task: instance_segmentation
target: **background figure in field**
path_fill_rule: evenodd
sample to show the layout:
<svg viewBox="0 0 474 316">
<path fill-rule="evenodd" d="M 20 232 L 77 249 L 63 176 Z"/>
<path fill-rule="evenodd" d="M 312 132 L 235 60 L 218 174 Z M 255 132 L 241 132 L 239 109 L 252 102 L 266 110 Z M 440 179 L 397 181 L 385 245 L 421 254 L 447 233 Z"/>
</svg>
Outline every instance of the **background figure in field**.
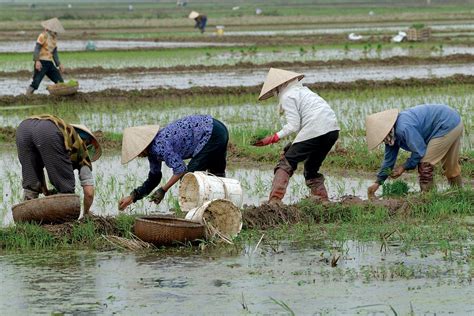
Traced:
<svg viewBox="0 0 474 316">
<path fill-rule="evenodd" d="M 84 194 L 84 214 L 88 213 L 94 198 L 94 181 L 92 173 L 92 162 L 96 161 L 101 155 L 101 148 L 97 140 L 89 129 L 83 125 L 69 124 L 60 118 L 55 116 L 46 114 L 46 115 L 33 116 L 21 122 L 16 131 L 16 140 L 18 155 L 22 169 L 22 186 L 24 190 L 24 200 L 37 198 L 41 192 L 45 195 L 57 193 L 75 193 L 75 181 L 74 170 L 78 169 L 79 177 Z M 46 168 L 50 182 L 54 185 L 54 190 L 48 190 L 43 169 Z"/>
<path fill-rule="evenodd" d="M 180 119 L 171 123 L 160 130 L 158 125 L 139 126 L 125 129 L 122 144 L 122 164 L 125 164 L 137 157 L 148 157 L 150 168 L 147 180 L 139 187 L 133 190 L 130 194 L 119 201 L 119 209 L 122 210 L 132 203 L 150 194 L 152 190 L 158 186 L 162 177 L 162 161 L 173 170 L 173 175 L 166 184 L 155 191 L 150 199 L 158 205 L 163 199 L 166 193 L 186 172 L 207 171 L 219 177 L 225 177 L 227 149 L 229 137 L 227 128 L 223 123 L 208 115 L 192 115 Z M 183 160 L 191 158 L 187 166 Z"/>
<path fill-rule="evenodd" d="M 59 60 L 57 48 L 57 34 L 65 32 L 64 28 L 57 18 L 53 18 L 40 23 L 44 28 L 44 30 L 38 37 L 35 47 L 33 56 L 34 64 L 34 70 L 32 82 L 26 91 L 27 96 L 33 94 L 38 88 L 45 75 L 52 81 L 55 83 L 64 82 L 61 73 L 65 70 Z"/>
<path fill-rule="evenodd" d="M 201 32 L 202 33 L 204 33 L 207 22 L 207 17 L 208 16 L 204 15 L 197 13 L 199 12 L 193 11 L 189 14 L 188 18 L 192 19 L 195 21 L 195 25 L 194 28 L 198 28 Z"/>
<path fill-rule="evenodd" d="M 385 143 L 385 156 L 375 183 L 368 188 L 368 198 L 374 198 L 376 192 L 379 187 L 388 177 L 397 178 L 407 170 L 418 168 L 420 188 L 422 192 L 428 191 L 434 187 L 433 174 L 435 164 L 441 161 L 444 173 L 450 185 L 455 187 L 462 186 L 461 169 L 459 163 L 460 142 L 463 130 L 463 124 L 459 115 L 455 110 L 445 105 L 419 105 L 400 112 L 396 109 L 388 110 L 370 115 L 366 118 L 367 140 L 369 150 L 373 149 L 383 142 Z M 412 153 L 403 165 L 394 168 L 400 147 Z"/>
<path fill-rule="evenodd" d="M 279 97 L 279 109 L 286 119 L 286 123 L 280 131 L 255 142 L 254 146 L 265 146 L 279 141 L 280 139 L 295 133 L 297 134 L 294 140 L 285 147 L 280 160 L 274 170 L 274 177 L 268 202 L 280 202 L 284 196 L 290 179 L 297 167 L 298 163 L 305 161 L 304 168 L 304 175 L 306 183 L 313 195 L 324 201 L 328 201 L 328 196 L 324 181 L 324 176 L 319 173 L 319 168 L 330 150 L 338 139 L 339 129 L 335 114 L 326 101 L 299 82 L 305 75 L 279 69 L 271 68 L 263 85 L 260 95 L 258 100 L 264 100 L 274 96 Z"/>
</svg>

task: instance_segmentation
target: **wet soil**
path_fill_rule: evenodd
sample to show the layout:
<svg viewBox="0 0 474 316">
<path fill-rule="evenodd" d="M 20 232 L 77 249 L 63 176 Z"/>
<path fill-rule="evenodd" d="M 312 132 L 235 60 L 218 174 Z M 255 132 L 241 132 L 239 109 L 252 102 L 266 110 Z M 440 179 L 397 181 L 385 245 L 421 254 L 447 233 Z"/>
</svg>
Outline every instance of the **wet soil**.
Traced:
<svg viewBox="0 0 474 316">
<path fill-rule="evenodd" d="M 71 237 L 75 226 L 81 223 L 89 222 L 93 222 L 95 229 L 95 233 L 101 235 L 111 235 L 118 236 L 122 235 L 122 231 L 118 228 L 116 220 L 114 217 L 106 217 L 91 215 L 82 218 L 77 221 L 72 222 L 68 222 L 60 224 L 50 225 L 41 226 L 57 238 Z"/>
<path fill-rule="evenodd" d="M 387 209 L 390 215 L 399 214 L 408 214 L 409 210 L 409 205 L 406 200 L 398 199 L 376 200 L 371 201 L 352 196 L 345 196 L 338 202 L 323 202 L 315 198 L 309 198 L 309 201 L 320 206 L 319 212 L 315 212 L 313 208 L 309 209 L 295 205 L 287 205 L 280 203 L 265 203 L 259 206 L 252 206 L 244 208 L 242 212 L 243 218 L 243 227 L 247 229 L 267 229 L 274 228 L 280 225 L 294 224 L 300 222 L 330 222 L 334 221 L 333 215 L 335 209 L 338 213 L 337 217 L 342 218 L 346 216 L 346 213 L 350 213 L 352 206 L 362 207 L 365 211 L 369 212 L 381 207 Z"/>
<path fill-rule="evenodd" d="M 22 105 L 55 104 L 60 104 L 64 102 L 79 104 L 94 104 L 102 101 L 107 102 L 113 100 L 117 102 L 135 100 L 134 104 L 138 105 L 140 100 L 149 99 L 177 98 L 186 97 L 230 95 L 233 96 L 240 96 L 244 94 L 258 94 L 262 86 L 258 85 L 257 86 L 217 87 L 194 87 L 186 89 L 166 88 L 161 88 L 141 90 L 131 90 L 127 91 L 115 89 L 108 89 L 96 92 L 78 93 L 76 95 L 64 97 L 58 96 L 39 95 L 27 96 L 23 95 L 13 96 L 0 96 L 0 106 Z M 455 75 L 450 77 L 438 78 L 426 78 L 418 79 L 414 78 L 406 79 L 397 79 L 380 81 L 378 80 L 358 80 L 351 82 L 322 82 L 306 85 L 311 89 L 320 92 L 327 90 L 345 91 L 349 90 L 374 89 L 392 87 L 418 87 L 443 86 L 451 84 L 474 84 L 474 75 Z"/>
<path fill-rule="evenodd" d="M 196 71 L 201 72 L 230 71 L 252 69 L 267 69 L 271 67 L 284 68 L 302 68 L 325 67 L 344 67 L 348 66 L 352 67 L 365 66 L 389 66 L 412 65 L 454 64 L 465 64 L 474 62 L 474 55 L 468 54 L 454 54 L 452 55 L 437 57 L 420 57 L 398 56 L 380 59 L 371 58 L 357 59 L 359 60 L 348 59 L 324 61 L 306 61 L 302 62 L 294 61 L 290 62 L 282 61 L 276 61 L 267 63 L 259 64 L 248 62 L 240 62 L 233 65 L 228 64 L 224 65 L 212 65 L 208 66 L 202 65 L 177 66 L 167 67 L 132 67 L 117 69 L 113 69 L 100 67 L 84 68 L 74 68 L 68 69 L 64 72 L 66 75 L 95 74 L 118 74 L 123 75 L 128 74 L 154 72 L 168 73 L 179 72 L 187 72 Z M 27 76 L 31 75 L 31 70 L 23 70 L 14 72 L 6 72 L 0 71 L 0 76 Z"/>
</svg>

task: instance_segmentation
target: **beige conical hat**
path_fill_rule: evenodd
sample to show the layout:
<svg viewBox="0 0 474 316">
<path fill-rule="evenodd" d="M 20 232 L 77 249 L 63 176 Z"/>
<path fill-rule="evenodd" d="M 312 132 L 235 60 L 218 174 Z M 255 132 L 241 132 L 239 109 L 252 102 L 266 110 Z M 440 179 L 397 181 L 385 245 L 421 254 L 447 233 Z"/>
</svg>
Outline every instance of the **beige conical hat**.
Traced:
<svg viewBox="0 0 474 316">
<path fill-rule="evenodd" d="M 398 109 L 391 109 L 384 111 L 380 112 L 370 115 L 366 117 L 366 137 L 369 151 L 376 148 L 384 139 L 388 134 L 394 125 L 397 119 L 399 111 Z"/>
<path fill-rule="evenodd" d="M 42 22 L 41 25 L 45 28 L 51 31 L 58 33 L 64 33 L 65 31 L 65 30 L 60 22 L 57 18 L 53 18 Z"/>
<path fill-rule="evenodd" d="M 296 78 L 300 80 L 304 78 L 304 75 L 293 72 L 275 68 L 270 68 L 263 86 L 258 99 L 263 100 L 267 99 L 273 96 L 272 90 L 279 86 Z"/>
<path fill-rule="evenodd" d="M 95 148 L 95 152 L 93 157 L 90 157 L 91 161 L 93 162 L 99 159 L 102 154 L 102 152 L 100 144 L 95 136 L 85 125 L 79 124 L 69 124 L 72 126 L 76 129 L 82 130 L 91 136 L 93 140 L 92 143 Z"/>
<path fill-rule="evenodd" d="M 137 157 L 143 150 L 147 148 L 157 134 L 159 130 L 159 125 L 146 125 L 142 126 L 139 126 L 127 128 L 124 131 L 122 143 L 122 148 L 121 163 L 125 164 Z"/>
<path fill-rule="evenodd" d="M 198 17 L 199 15 L 199 13 L 195 11 L 193 11 L 189 14 L 188 18 L 190 19 L 194 19 Z"/>
</svg>

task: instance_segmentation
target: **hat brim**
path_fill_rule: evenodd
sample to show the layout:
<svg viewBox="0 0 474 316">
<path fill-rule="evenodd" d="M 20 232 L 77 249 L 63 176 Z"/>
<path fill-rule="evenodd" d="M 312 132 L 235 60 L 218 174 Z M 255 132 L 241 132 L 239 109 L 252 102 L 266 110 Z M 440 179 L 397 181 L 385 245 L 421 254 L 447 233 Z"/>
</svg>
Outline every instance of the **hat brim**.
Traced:
<svg viewBox="0 0 474 316">
<path fill-rule="evenodd" d="M 280 86 L 281 86 L 297 78 L 299 82 L 300 81 L 304 78 L 304 75 L 302 74 L 298 74 L 300 75 L 295 75 L 295 76 L 285 81 L 267 89 L 266 90 L 268 91 L 261 91 L 261 93 L 258 99 L 260 101 L 262 101 L 271 98 L 273 95 L 273 90 L 274 90 Z"/>
<path fill-rule="evenodd" d="M 393 109 L 380 112 L 367 116 L 366 121 L 366 138 L 369 151 L 374 149 L 383 142 L 384 138 L 388 135 L 390 131 L 394 126 L 398 117 L 399 111 L 398 109 Z"/>
<path fill-rule="evenodd" d="M 86 133 L 91 136 L 92 140 L 91 142 L 92 144 L 95 148 L 95 153 L 93 157 L 90 157 L 91 161 L 93 162 L 97 160 L 101 157 L 102 153 L 102 150 L 100 144 L 97 139 L 91 131 L 85 126 L 81 124 L 70 124 L 76 129 L 78 129 Z"/>
<path fill-rule="evenodd" d="M 127 128 L 124 130 L 124 134 L 122 140 L 122 145 L 121 164 L 126 164 L 134 159 L 142 153 L 152 142 L 155 137 L 159 131 L 159 125 L 145 125 L 147 126 L 142 126 Z"/>
</svg>

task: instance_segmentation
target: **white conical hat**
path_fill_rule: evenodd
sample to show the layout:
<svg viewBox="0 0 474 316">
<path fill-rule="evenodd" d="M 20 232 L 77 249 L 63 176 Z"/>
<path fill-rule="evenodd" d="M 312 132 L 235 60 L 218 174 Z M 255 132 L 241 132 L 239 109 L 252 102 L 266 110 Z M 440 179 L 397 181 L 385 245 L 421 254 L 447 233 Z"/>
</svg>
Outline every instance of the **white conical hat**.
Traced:
<svg viewBox="0 0 474 316">
<path fill-rule="evenodd" d="M 102 152 L 100 144 L 95 136 L 91 131 L 91 130 L 86 127 L 85 125 L 79 124 L 69 124 L 72 126 L 76 129 L 82 130 L 83 131 L 91 136 L 93 140 L 92 143 L 95 148 L 95 153 L 93 157 L 90 157 L 91 161 L 93 162 L 99 159 L 102 154 Z"/>
<path fill-rule="evenodd" d="M 142 126 L 139 126 L 127 128 L 124 130 L 122 142 L 122 148 L 121 163 L 125 164 L 137 157 L 143 150 L 147 148 L 157 134 L 159 130 L 159 125 L 146 125 Z"/>
<path fill-rule="evenodd" d="M 263 86 L 258 99 L 263 100 L 270 98 L 273 94 L 272 90 L 279 86 L 296 78 L 300 80 L 304 78 L 304 75 L 293 72 L 275 68 L 270 68 Z"/>
<path fill-rule="evenodd" d="M 41 25 L 45 28 L 51 31 L 58 33 L 64 33 L 65 31 L 62 25 L 58 19 L 57 18 L 53 18 L 42 22 Z"/>
<path fill-rule="evenodd" d="M 366 137 L 369 151 L 376 148 L 384 139 L 387 136 L 394 125 L 397 119 L 399 111 L 398 109 L 391 109 L 384 111 L 380 112 L 370 115 L 366 117 Z"/>
<path fill-rule="evenodd" d="M 190 19 L 194 19 L 198 17 L 199 15 L 199 13 L 195 11 L 193 11 L 189 14 L 188 18 Z"/>
</svg>

